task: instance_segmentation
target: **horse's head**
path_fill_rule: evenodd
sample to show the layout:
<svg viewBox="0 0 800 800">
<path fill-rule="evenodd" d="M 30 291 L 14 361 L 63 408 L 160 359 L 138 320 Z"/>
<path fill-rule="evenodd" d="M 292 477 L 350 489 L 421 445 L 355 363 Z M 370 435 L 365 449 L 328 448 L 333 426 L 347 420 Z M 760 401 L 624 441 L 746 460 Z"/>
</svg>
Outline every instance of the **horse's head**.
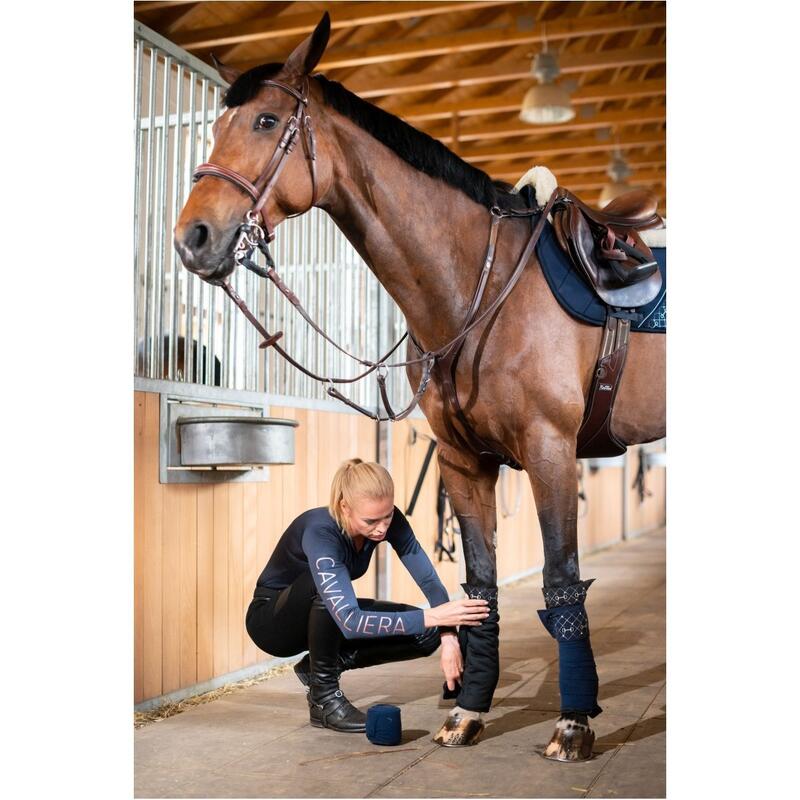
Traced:
<svg viewBox="0 0 800 800">
<path fill-rule="evenodd" d="M 217 63 L 220 75 L 231 84 L 225 98 L 226 111 L 213 124 L 214 146 L 208 163 L 197 169 L 193 188 L 175 226 L 174 243 L 185 267 L 206 280 L 216 283 L 231 273 L 235 266 L 234 249 L 240 239 L 246 219 L 258 224 L 271 239 L 273 227 L 290 215 L 307 211 L 316 199 L 321 178 L 317 171 L 313 127 L 315 102 L 310 93 L 310 75 L 324 52 L 330 33 L 330 17 L 326 12 L 314 32 L 293 51 L 284 64 L 268 64 L 241 73 Z"/>
</svg>

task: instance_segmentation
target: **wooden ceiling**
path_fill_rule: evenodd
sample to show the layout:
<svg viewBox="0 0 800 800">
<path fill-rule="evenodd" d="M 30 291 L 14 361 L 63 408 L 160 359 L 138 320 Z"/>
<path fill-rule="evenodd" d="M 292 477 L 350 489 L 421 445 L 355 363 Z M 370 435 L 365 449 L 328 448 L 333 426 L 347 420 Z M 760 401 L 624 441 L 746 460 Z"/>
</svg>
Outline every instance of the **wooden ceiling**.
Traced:
<svg viewBox="0 0 800 800">
<path fill-rule="evenodd" d="M 661 197 L 660 212 L 666 214 L 666 2 L 481 2 L 184 2 L 168 0 L 134 3 L 134 17 L 209 64 L 211 51 L 224 63 L 242 69 L 266 62 L 281 61 L 314 27 L 326 9 L 331 14 L 332 36 L 318 70 L 365 98 L 440 139 L 463 158 L 497 178 L 513 182 L 534 163 L 548 165 L 562 184 L 594 203 L 608 178 L 605 172 L 615 148 L 619 148 L 633 171 L 628 183 L 654 190 Z M 558 81 L 570 87 L 577 117 L 564 125 L 534 126 L 520 122 L 517 115 L 526 90 L 536 83 L 530 72 L 531 59 L 542 47 L 545 35 L 549 50 L 558 52 L 562 74 Z"/>
</svg>

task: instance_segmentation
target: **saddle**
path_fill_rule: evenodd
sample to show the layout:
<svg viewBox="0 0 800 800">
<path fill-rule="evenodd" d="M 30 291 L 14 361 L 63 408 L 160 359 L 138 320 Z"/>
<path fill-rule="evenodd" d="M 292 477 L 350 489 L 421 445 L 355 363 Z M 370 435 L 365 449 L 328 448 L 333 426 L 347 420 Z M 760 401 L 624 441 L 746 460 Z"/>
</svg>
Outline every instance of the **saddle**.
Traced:
<svg viewBox="0 0 800 800">
<path fill-rule="evenodd" d="M 552 214 L 553 228 L 560 245 L 607 306 L 630 309 L 642 307 L 654 299 L 662 288 L 662 278 L 652 252 L 639 235 L 638 231 L 663 226 L 663 220 L 657 213 L 657 196 L 646 190 L 634 190 L 615 199 L 603 210 L 592 208 L 563 187 L 559 187 L 559 201 Z"/>
</svg>

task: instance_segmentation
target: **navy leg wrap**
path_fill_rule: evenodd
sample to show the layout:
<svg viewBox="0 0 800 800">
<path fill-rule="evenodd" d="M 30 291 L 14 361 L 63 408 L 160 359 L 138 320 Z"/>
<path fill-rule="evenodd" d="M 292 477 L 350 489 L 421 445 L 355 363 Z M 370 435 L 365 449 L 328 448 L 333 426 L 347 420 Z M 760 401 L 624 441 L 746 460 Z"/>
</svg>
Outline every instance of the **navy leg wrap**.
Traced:
<svg viewBox="0 0 800 800">
<path fill-rule="evenodd" d="M 544 589 L 547 609 L 538 611 L 542 623 L 559 644 L 559 683 L 561 699 L 561 714 L 580 713 L 595 718 L 602 710 L 597 703 L 598 685 L 597 671 L 589 637 L 589 625 L 584 603 L 587 590 L 593 579 L 567 587 Z"/>
<path fill-rule="evenodd" d="M 499 679 L 499 617 L 497 605 L 497 587 L 481 587 L 462 584 L 464 589 L 470 599 L 488 599 L 490 615 L 478 626 L 460 626 L 459 638 L 464 666 L 464 683 L 453 692 L 449 692 L 445 683 L 444 690 L 444 699 L 456 697 L 458 706 L 467 710 L 485 712 L 490 710 L 494 691 Z"/>
</svg>

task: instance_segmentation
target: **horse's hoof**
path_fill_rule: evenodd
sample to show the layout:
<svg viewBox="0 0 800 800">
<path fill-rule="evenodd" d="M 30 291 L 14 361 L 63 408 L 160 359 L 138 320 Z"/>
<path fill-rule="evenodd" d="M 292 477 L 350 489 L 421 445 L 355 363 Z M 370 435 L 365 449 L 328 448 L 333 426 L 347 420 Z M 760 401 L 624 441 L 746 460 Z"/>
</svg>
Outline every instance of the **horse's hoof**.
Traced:
<svg viewBox="0 0 800 800">
<path fill-rule="evenodd" d="M 578 762 L 588 760 L 592 757 L 592 747 L 596 736 L 588 724 L 572 719 L 559 719 L 556 725 L 556 729 L 550 741 L 544 751 L 543 756 L 548 759 L 563 762 Z"/>
<path fill-rule="evenodd" d="M 482 721 L 455 716 L 448 716 L 444 724 L 433 738 L 432 741 L 442 746 L 449 747 L 458 747 L 474 745 L 478 743 L 486 726 Z"/>
</svg>

